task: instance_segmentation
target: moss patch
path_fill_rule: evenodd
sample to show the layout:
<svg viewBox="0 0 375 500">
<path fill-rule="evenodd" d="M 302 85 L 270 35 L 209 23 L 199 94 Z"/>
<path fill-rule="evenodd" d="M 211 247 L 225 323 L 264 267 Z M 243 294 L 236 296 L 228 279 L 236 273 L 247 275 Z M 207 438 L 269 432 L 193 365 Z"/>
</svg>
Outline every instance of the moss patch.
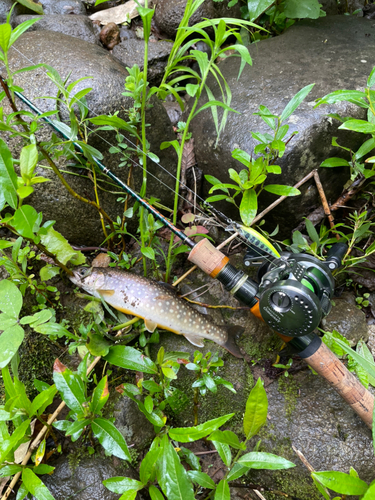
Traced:
<svg viewBox="0 0 375 500">
<path fill-rule="evenodd" d="M 287 417 L 290 418 L 296 406 L 299 391 L 298 386 L 295 380 L 292 376 L 287 377 L 281 376 L 278 381 L 278 391 L 284 395 L 285 401 L 285 412 Z"/>
</svg>

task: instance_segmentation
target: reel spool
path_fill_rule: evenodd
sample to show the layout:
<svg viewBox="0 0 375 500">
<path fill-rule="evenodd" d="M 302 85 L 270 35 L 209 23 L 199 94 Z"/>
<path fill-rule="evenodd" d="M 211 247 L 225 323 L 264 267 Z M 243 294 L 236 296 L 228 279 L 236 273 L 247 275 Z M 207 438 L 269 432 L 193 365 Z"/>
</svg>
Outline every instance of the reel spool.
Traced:
<svg viewBox="0 0 375 500">
<path fill-rule="evenodd" d="M 259 270 L 258 277 L 260 282 L 258 294 L 260 310 L 263 320 L 279 333 L 292 337 L 298 337 L 308 335 L 319 325 L 322 317 L 327 315 L 331 309 L 331 300 L 334 290 L 334 281 L 330 269 L 330 262 L 323 262 L 308 254 L 297 254 L 283 253 L 280 258 L 267 263 Z"/>
</svg>

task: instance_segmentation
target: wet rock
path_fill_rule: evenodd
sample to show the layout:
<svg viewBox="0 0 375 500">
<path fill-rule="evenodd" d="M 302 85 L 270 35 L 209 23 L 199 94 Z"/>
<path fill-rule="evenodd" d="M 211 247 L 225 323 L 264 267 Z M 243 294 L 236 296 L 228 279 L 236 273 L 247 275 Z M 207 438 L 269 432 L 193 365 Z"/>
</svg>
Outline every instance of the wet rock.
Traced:
<svg viewBox="0 0 375 500">
<path fill-rule="evenodd" d="M 336 0 L 320 0 L 321 8 L 321 9 L 325 11 L 327 15 L 335 15 L 339 14 L 339 6 Z"/>
<path fill-rule="evenodd" d="M 170 102 L 166 101 L 168 102 L 163 102 L 163 105 L 165 109 L 172 124 L 172 125 L 177 126 L 178 122 L 180 121 L 182 116 L 182 112 L 180 106 L 177 102 Z"/>
<path fill-rule="evenodd" d="M 116 427 L 124 437 L 129 446 L 133 444 L 136 450 L 144 450 L 151 442 L 155 435 L 153 426 L 139 410 L 135 402 L 125 396 L 121 396 L 115 404 L 115 407 L 113 415 L 116 419 L 114 423 Z"/>
<path fill-rule="evenodd" d="M 18 3 L 15 6 L 13 0 L 0 0 L 0 24 L 7 23 L 7 16 L 13 6 L 12 14 L 11 17 L 10 22 L 14 27 L 14 21 L 17 15 L 28 14 L 35 14 L 35 12 L 28 9 L 22 5 Z"/>
<path fill-rule="evenodd" d="M 69 498 L 73 498 L 79 500 L 91 500 L 95 499 L 108 500 L 119 500 L 119 495 L 108 490 L 101 482 L 115 476 L 136 477 L 136 473 L 123 462 L 115 457 L 106 458 L 95 455 L 90 457 L 81 453 L 76 450 L 73 455 L 59 458 L 55 463 L 50 463 L 56 468 L 51 476 L 45 475 L 41 477 L 43 481 L 56 500 L 65 500 Z M 36 500 L 34 496 L 31 500 Z"/>
<path fill-rule="evenodd" d="M 112 50 L 116 44 L 117 45 L 120 41 L 120 30 L 116 23 L 109 23 L 105 26 L 104 26 L 100 33 L 100 40 L 105 47 L 109 50 Z"/>
<path fill-rule="evenodd" d="M 161 82 L 166 64 L 173 45 L 171 42 L 163 41 L 149 43 L 148 48 L 148 80 L 151 85 L 157 85 Z M 112 52 L 113 56 L 117 58 L 126 67 L 131 67 L 136 63 L 142 71 L 143 68 L 144 58 L 144 44 L 143 40 L 133 39 L 128 39 L 115 46 Z"/>
<path fill-rule="evenodd" d="M 232 92 L 231 107 L 242 114 L 229 113 L 225 130 L 221 135 L 218 147 L 214 149 L 216 138 L 215 127 L 210 110 L 205 110 L 191 122 L 191 131 L 196 139 L 195 152 L 198 165 L 207 174 L 213 175 L 223 182 L 230 182 L 227 172 L 230 167 L 240 171 L 243 165 L 231 158 L 231 152 L 236 148 L 240 148 L 252 154 L 258 142 L 251 137 L 250 131 L 269 133 L 269 129 L 259 117 L 252 116 L 261 104 L 267 106 L 272 113 L 280 114 L 291 98 L 303 87 L 315 82 L 315 86 L 304 102 L 292 115 L 287 122 L 290 127 L 289 134 L 295 131 L 300 132 L 288 144 L 285 154 L 278 162 L 282 169 L 282 175 L 269 175 L 266 182 L 270 183 L 294 185 L 326 159 L 333 156 L 342 156 L 342 151 L 331 146 L 332 136 L 338 137 L 338 142 L 356 150 L 364 140 L 363 135 L 337 130 L 339 123 L 326 115 L 332 111 L 347 116 L 365 118 L 364 111 L 349 104 L 333 106 L 324 106 L 314 109 L 315 99 L 338 89 L 354 89 L 365 85 L 373 65 L 370 55 L 375 48 L 375 26 L 371 21 L 349 16 L 331 16 L 314 20 L 305 20 L 296 24 L 281 36 L 248 46 L 253 62 L 252 66 L 246 66 L 239 80 L 237 78 L 239 67 L 239 58 L 229 58 L 220 63 L 220 68 Z M 309 181 L 300 188 L 302 194 L 297 198 L 289 198 L 266 216 L 271 226 L 280 225 L 281 232 L 289 237 L 291 229 L 297 226 L 299 221 L 320 203 L 314 182 Z M 319 172 L 328 200 L 334 203 L 349 175 L 346 169 L 322 169 Z M 220 202 L 215 205 L 233 218 L 238 218 L 238 211 L 228 203 Z M 275 195 L 265 195 L 261 194 L 260 208 L 267 206 L 276 199 Z M 215 80 L 209 78 L 208 84 L 217 99 L 222 97 Z"/>
<path fill-rule="evenodd" d="M 24 34 L 16 43 L 17 49 L 35 64 L 41 62 L 53 65 L 65 79 L 71 71 L 70 82 L 91 75 L 93 79 L 82 81 L 74 90 L 90 87 L 94 90 L 86 96 L 91 116 L 99 114 L 112 114 L 120 110 L 119 116 L 126 119 L 125 110 L 132 106 L 134 101 L 121 95 L 124 90 L 124 82 L 128 74 L 125 68 L 110 56 L 107 50 L 75 38 L 46 31 L 39 31 Z M 73 243 L 98 246 L 104 239 L 98 214 L 95 209 L 73 198 L 57 180 L 50 170 L 40 169 L 40 174 L 52 179 L 52 182 L 37 185 L 34 194 L 26 201 L 43 213 L 44 220 L 56 220 L 55 228 Z M 175 136 L 167 115 L 161 103 L 155 99 L 147 115 L 147 122 L 152 125 L 148 128 L 148 139 L 152 149 L 160 158 L 160 162 L 167 171 L 174 172 L 175 166 L 175 156 L 173 151 L 159 149 L 162 142 L 173 140 Z M 32 72 L 20 73 L 14 82 L 24 89 L 24 94 L 32 101 L 37 97 L 56 94 L 56 89 L 41 67 Z M 126 180 L 128 173 L 127 168 L 118 168 L 119 156 L 108 153 L 109 145 L 116 144 L 114 133 L 100 132 L 100 135 L 90 135 L 90 143 L 104 154 L 103 163 L 122 179 Z M 147 193 L 157 194 L 164 204 L 171 203 L 171 190 L 175 180 L 150 161 L 149 168 L 150 175 Z M 87 177 L 87 171 L 81 169 L 80 176 L 64 174 L 70 185 L 81 195 L 95 199 L 91 182 Z M 118 194 L 112 194 L 107 191 L 100 191 L 99 196 L 104 209 L 115 221 L 117 216 L 122 214 L 123 205 L 117 202 Z M 10 55 L 10 64 L 13 69 L 23 67 L 31 63 L 11 48 Z M 39 99 L 36 105 L 44 111 L 55 108 L 54 100 Z M 8 140 L 7 134 L 1 133 L 11 148 L 15 157 L 19 157 L 19 142 L 15 140 Z M 140 189 L 142 169 L 134 165 L 134 181 L 136 190 Z M 39 135 L 40 140 L 49 140 L 52 132 L 49 127 L 44 127 Z M 61 156 L 58 163 L 61 170 L 67 170 L 67 166 Z M 129 231 L 136 230 L 136 220 L 133 226 L 128 227 Z M 66 119 L 66 114 L 61 113 L 62 120 Z M 5 112 L 10 112 L 8 107 Z"/>
<path fill-rule="evenodd" d="M 92 23 L 90 21 L 86 16 L 81 15 L 67 16 L 68 15 L 54 14 L 56 15 L 37 16 L 25 15 L 17 16 L 15 20 L 15 26 L 17 26 L 28 19 L 39 17 L 41 19 L 30 27 L 28 31 L 41 31 L 46 30 L 60 33 L 78 38 L 91 43 L 98 43 L 98 38 L 95 34 Z"/>
<path fill-rule="evenodd" d="M 61 15 L 73 14 L 77 15 L 86 13 L 86 10 L 81 0 L 39 0 L 42 5 L 45 15 L 56 14 L 63 14 Z"/>
<path fill-rule="evenodd" d="M 372 324 L 368 326 L 369 338 L 367 345 L 373 356 L 375 357 L 375 324 Z"/>
<path fill-rule="evenodd" d="M 295 468 L 283 471 L 269 473 L 265 471 L 258 473 L 254 471 L 248 476 L 249 482 L 267 485 L 273 489 L 295 495 L 302 500 L 317 500 L 321 498 L 312 484 L 310 475 L 293 450 L 292 445 L 299 450 L 316 471 L 333 470 L 349 473 L 350 467 L 354 467 L 362 480 L 372 482 L 375 462 L 372 447 L 371 432 L 359 417 L 329 385 L 325 380 L 307 370 L 291 377 L 283 377 L 269 385 L 266 390 L 269 403 L 267 423 L 255 440 L 262 438 L 262 450 L 281 455 L 296 464 Z"/>
<path fill-rule="evenodd" d="M 348 339 L 353 346 L 357 344 L 359 340 L 363 340 L 366 342 L 368 339 L 368 329 L 365 314 L 361 310 L 356 307 L 355 299 L 353 295 L 348 292 L 344 292 L 340 298 L 334 298 L 334 302 L 335 304 L 330 313 L 322 322 L 323 329 L 329 331 L 335 330 Z"/>
<path fill-rule="evenodd" d="M 127 26 L 122 25 L 120 28 L 120 35 L 121 41 L 130 40 L 128 39 L 133 39 L 137 38 L 135 31 L 134 31 Z"/>
<path fill-rule="evenodd" d="M 373 254 L 367 258 L 365 262 L 360 264 L 360 265 L 349 270 L 349 274 L 351 279 L 355 282 L 361 285 L 367 289 L 372 292 L 375 291 L 375 272 L 374 274 L 375 266 L 375 255 Z"/>
<path fill-rule="evenodd" d="M 170 37 L 175 37 L 176 31 L 183 17 L 186 6 L 187 0 L 158 0 L 155 12 L 154 18 L 158 28 Z M 203 3 L 190 18 L 189 25 L 191 26 L 199 22 L 204 18 L 212 19 L 224 17 L 237 18 L 241 18 L 240 9 L 240 3 L 238 2 L 236 6 L 228 8 L 229 0 L 223 0 L 223 2 L 216 2 L 212 0 L 205 0 Z"/>
<path fill-rule="evenodd" d="M 82 0 L 82 2 L 86 8 L 88 13 L 91 14 L 99 11 L 104 10 L 115 7 L 115 6 L 119 5 L 122 1 L 123 0 L 110 0 L 102 3 L 96 6 L 95 7 L 96 0 Z"/>
</svg>

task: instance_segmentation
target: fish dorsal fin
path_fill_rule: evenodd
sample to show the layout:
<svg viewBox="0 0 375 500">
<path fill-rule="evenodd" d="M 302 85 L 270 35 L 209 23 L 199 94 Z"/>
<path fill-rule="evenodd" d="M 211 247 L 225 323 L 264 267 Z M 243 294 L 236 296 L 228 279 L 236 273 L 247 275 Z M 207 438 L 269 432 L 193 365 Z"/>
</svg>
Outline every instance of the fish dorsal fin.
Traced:
<svg viewBox="0 0 375 500">
<path fill-rule="evenodd" d="M 188 341 L 194 345 L 198 347 L 204 347 L 204 344 L 201 339 L 197 335 L 191 334 L 187 334 L 183 333 L 183 334 Z"/>
<path fill-rule="evenodd" d="M 97 292 L 102 295 L 107 295 L 111 296 L 115 294 L 115 290 L 111 289 L 97 289 Z"/>
<path fill-rule="evenodd" d="M 148 319 L 144 319 L 145 326 L 147 330 L 148 331 L 152 333 L 154 332 L 157 326 L 157 323 L 155 321 Z"/>
</svg>

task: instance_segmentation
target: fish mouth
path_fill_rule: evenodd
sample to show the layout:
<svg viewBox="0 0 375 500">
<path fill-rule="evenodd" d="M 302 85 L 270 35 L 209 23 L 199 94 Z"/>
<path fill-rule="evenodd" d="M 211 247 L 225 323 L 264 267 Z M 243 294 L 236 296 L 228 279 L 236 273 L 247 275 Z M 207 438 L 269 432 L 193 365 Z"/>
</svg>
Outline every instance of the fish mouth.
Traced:
<svg viewBox="0 0 375 500">
<path fill-rule="evenodd" d="M 90 268 L 89 268 L 80 267 L 73 270 L 72 269 L 73 274 L 70 278 L 71 281 L 76 284 L 81 284 L 83 280 L 84 279 L 91 274 L 92 269 Z"/>
</svg>

